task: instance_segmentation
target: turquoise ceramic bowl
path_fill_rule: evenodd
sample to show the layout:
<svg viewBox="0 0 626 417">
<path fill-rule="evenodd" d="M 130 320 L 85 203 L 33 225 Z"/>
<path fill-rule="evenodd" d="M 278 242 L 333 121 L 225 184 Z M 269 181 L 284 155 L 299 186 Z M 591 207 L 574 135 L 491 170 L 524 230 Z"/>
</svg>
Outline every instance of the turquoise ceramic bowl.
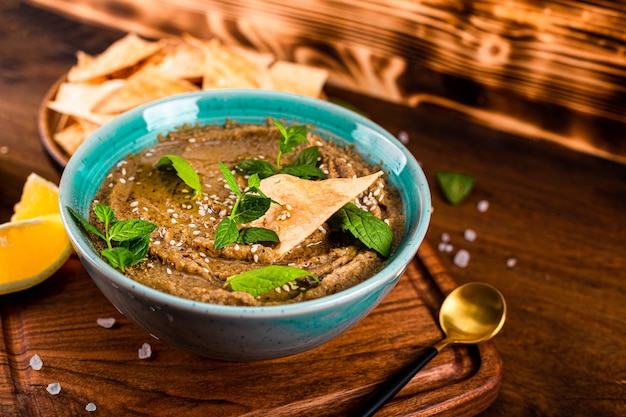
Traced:
<svg viewBox="0 0 626 417">
<path fill-rule="evenodd" d="M 251 90 L 220 90 L 185 94 L 168 98 L 131 110 L 105 125 L 88 138 L 69 161 L 63 173 L 59 189 L 59 197 L 63 221 L 78 255 L 92 279 L 110 302 L 130 320 L 165 343 L 211 358 L 240 361 L 268 359 L 296 354 L 316 347 L 340 335 L 355 325 L 380 303 L 395 285 L 414 256 L 426 233 L 430 218 L 431 208 L 430 194 L 425 175 L 412 155 L 393 136 L 371 121 L 351 111 L 328 102 L 285 93 Z M 406 220 L 405 235 L 398 249 L 381 272 L 357 286 L 327 297 L 291 305 L 260 307 L 243 307 L 216 305 L 191 301 L 160 292 L 131 280 L 107 264 L 94 249 L 89 239 L 68 214 L 68 206 L 86 218 L 96 191 L 112 167 L 127 156 L 155 143 L 157 134 L 167 132 L 184 123 L 221 124 L 227 119 L 251 123 L 265 123 L 268 116 L 292 123 L 316 125 L 316 132 L 327 138 L 340 138 L 356 147 L 357 151 L 371 164 L 382 163 L 392 185 L 400 190 Z"/>
</svg>

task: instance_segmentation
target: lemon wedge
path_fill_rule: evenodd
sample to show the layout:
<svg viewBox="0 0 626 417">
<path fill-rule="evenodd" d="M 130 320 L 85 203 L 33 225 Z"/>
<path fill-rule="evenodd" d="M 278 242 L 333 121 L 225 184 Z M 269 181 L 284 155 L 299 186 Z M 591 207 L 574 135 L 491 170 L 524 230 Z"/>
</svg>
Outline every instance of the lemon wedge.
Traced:
<svg viewBox="0 0 626 417">
<path fill-rule="evenodd" d="M 30 174 L 26 181 L 20 201 L 15 206 L 14 213 L 9 222 L 0 225 L 0 295 L 23 290 L 29 288 L 47 279 L 63 265 L 72 253 L 72 247 L 63 225 L 59 211 L 58 200 L 58 189 L 56 185 L 35 174 Z"/>
<path fill-rule="evenodd" d="M 40 216 L 60 212 L 58 200 L 58 189 L 57 185 L 32 172 L 28 177 L 24 185 L 20 201 L 14 205 L 14 213 L 10 220 L 15 221 L 26 219 L 31 219 Z"/>
</svg>

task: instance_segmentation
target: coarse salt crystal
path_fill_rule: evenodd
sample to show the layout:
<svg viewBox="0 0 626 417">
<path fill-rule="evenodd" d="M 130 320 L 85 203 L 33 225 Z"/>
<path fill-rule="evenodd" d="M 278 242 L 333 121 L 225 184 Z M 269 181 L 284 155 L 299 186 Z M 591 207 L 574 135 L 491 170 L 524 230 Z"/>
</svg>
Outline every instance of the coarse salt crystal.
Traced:
<svg viewBox="0 0 626 417">
<path fill-rule="evenodd" d="M 397 136 L 398 140 L 405 145 L 409 143 L 409 137 L 408 132 L 404 131 L 400 131 Z"/>
<path fill-rule="evenodd" d="M 438 246 L 439 251 L 442 252 L 446 253 L 450 253 L 454 250 L 454 246 L 452 244 L 444 242 L 440 242 Z"/>
<path fill-rule="evenodd" d="M 152 353 L 151 345 L 147 343 L 143 343 L 141 347 L 138 351 L 138 355 L 139 359 L 147 359 L 151 357 Z"/>
<path fill-rule="evenodd" d="M 42 369 L 43 366 L 43 362 L 38 354 L 36 354 L 32 356 L 29 363 L 32 369 L 37 371 Z"/>
<path fill-rule="evenodd" d="M 85 410 L 89 412 L 93 412 L 96 411 L 97 406 L 93 403 L 91 402 L 86 405 Z"/>
<path fill-rule="evenodd" d="M 59 394 L 61 390 L 61 386 L 60 385 L 58 382 L 56 382 L 48 385 L 46 389 L 49 393 L 53 395 L 57 395 Z"/>
<path fill-rule="evenodd" d="M 482 200 L 477 203 L 477 207 L 478 211 L 483 213 L 487 211 L 489 207 L 489 202 L 486 200 Z"/>
<path fill-rule="evenodd" d="M 506 260 L 506 264 L 508 268 L 512 268 L 516 266 L 517 262 L 517 259 L 512 257 Z"/>
<path fill-rule="evenodd" d="M 113 327 L 116 321 L 115 318 L 110 317 L 108 318 L 99 318 L 96 320 L 98 325 L 101 327 L 109 329 Z"/>
<path fill-rule="evenodd" d="M 464 232 L 464 237 L 467 241 L 472 242 L 474 242 L 475 241 L 477 236 L 476 232 L 472 229 L 466 229 Z"/>
<path fill-rule="evenodd" d="M 453 259 L 454 264 L 460 268 L 464 268 L 468 266 L 470 258 L 469 252 L 468 251 L 464 249 L 460 249 L 455 255 Z"/>
</svg>

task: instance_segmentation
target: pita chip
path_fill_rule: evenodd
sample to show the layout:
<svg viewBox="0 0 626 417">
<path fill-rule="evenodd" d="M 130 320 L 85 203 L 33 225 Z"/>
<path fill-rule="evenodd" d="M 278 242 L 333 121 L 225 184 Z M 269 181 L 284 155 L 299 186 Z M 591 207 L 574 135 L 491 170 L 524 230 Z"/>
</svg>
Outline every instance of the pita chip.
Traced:
<svg viewBox="0 0 626 417">
<path fill-rule="evenodd" d="M 192 83 L 181 79 L 173 79 L 163 75 L 152 63 L 138 71 L 128 78 L 123 86 L 109 94 L 94 105 L 92 111 L 98 113 L 109 114 L 120 113 L 154 100 L 171 96 L 182 93 L 198 90 L 199 88 Z"/>
<path fill-rule="evenodd" d="M 61 114 L 69 115 L 75 118 L 87 120 L 95 124 L 101 125 L 112 119 L 111 115 L 96 114 L 92 110 L 96 103 L 113 92 L 117 90 L 125 84 L 125 80 L 114 79 L 106 81 L 100 84 L 82 83 L 71 83 L 67 82 L 60 84 L 54 99 L 46 104 L 49 108 Z"/>
<path fill-rule="evenodd" d="M 323 88 L 328 78 L 328 71 L 321 68 L 284 61 L 276 61 L 269 70 L 275 90 L 279 90 L 317 98 L 321 96 Z"/>
<path fill-rule="evenodd" d="M 163 50 L 164 54 L 156 65 L 160 72 L 170 78 L 175 78 L 191 80 L 201 79 L 204 75 L 205 61 L 205 56 L 203 51 L 198 47 L 182 41 L 173 45 L 169 45 Z"/>
<path fill-rule="evenodd" d="M 260 55 L 254 58 L 249 54 L 238 53 L 235 49 L 223 46 L 217 39 L 213 39 L 206 41 L 194 38 L 188 36 L 184 39 L 202 49 L 205 55 L 205 69 L 203 75 L 203 89 L 236 88 L 253 88 L 270 89 L 272 86 L 272 81 L 266 64 L 266 60 Z"/>
<path fill-rule="evenodd" d="M 85 140 L 88 136 L 96 130 L 100 126 L 82 119 L 67 126 L 63 129 L 53 134 L 54 139 L 68 155 L 72 155 L 76 150 Z"/>
<path fill-rule="evenodd" d="M 384 172 L 380 171 L 367 176 L 358 178 L 335 178 L 317 181 L 304 180 L 294 176 L 283 174 L 279 174 L 263 179 L 260 186 L 262 192 L 280 204 L 272 204 L 264 216 L 250 224 L 256 227 L 262 227 L 275 231 L 280 240 L 280 244 L 275 250 L 278 259 L 301 242 L 322 225 L 335 213 L 347 203 L 353 200 L 363 191 L 373 184 Z"/>
<path fill-rule="evenodd" d="M 77 53 L 78 64 L 71 68 L 68 74 L 68 82 L 88 81 L 103 77 L 134 65 L 150 56 L 165 46 L 166 40 L 152 41 L 148 41 L 141 38 L 135 34 L 129 32 L 129 34 L 110 45 L 107 49 L 100 54 L 94 57 L 88 55 L 83 52 Z"/>
</svg>

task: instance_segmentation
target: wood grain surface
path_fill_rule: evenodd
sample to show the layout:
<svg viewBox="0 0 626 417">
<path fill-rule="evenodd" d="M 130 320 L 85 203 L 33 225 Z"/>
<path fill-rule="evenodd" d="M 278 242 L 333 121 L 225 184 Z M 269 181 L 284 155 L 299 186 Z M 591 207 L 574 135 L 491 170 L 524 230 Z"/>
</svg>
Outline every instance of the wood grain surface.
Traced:
<svg viewBox="0 0 626 417">
<path fill-rule="evenodd" d="M 76 258 L 71 259 L 60 272 L 41 286 L 6 300 L 0 308 L 4 348 L 0 360 L 2 377 L 0 411 L 3 416 L 44 416 L 79 415 L 90 401 L 95 404 L 101 414 L 115 416 L 133 415 L 162 416 L 169 415 L 272 416 L 326 416 L 349 415 L 377 385 L 409 362 L 425 348 L 442 337 L 436 319 L 444 288 L 452 289 L 457 285 L 443 268 L 435 253 L 425 244 L 419 258 L 411 266 L 396 288 L 375 311 L 356 327 L 334 341 L 312 351 L 278 360 L 241 363 L 210 360 L 166 345 L 154 339 L 121 316 L 99 292 Z M 502 375 L 502 363 L 493 343 L 489 342 L 476 347 L 456 347 L 445 350 L 398 395 L 379 415 L 413 414 L 423 415 L 472 416 L 488 407 L 496 399 Z M 140 360 L 137 351 L 144 343 L 150 343 L 153 352 L 150 359 Z M 45 363 L 38 372 L 29 367 L 29 359 L 37 353 Z M 99 327 L 95 320 L 109 317 L 116 318 L 116 325 L 110 329 Z M 46 391 L 47 384 L 56 382 L 61 384 L 61 393 L 55 397 Z"/>
<path fill-rule="evenodd" d="M 603 0 L 515 1 L 487 0 L 423 0 L 419 1 L 361 0 L 293 0 L 287 3 L 281 0 L 121 0 L 113 4 L 96 0 L 28 0 L 33 3 L 88 22 L 153 36 L 189 33 L 202 37 L 217 37 L 226 43 L 254 47 L 282 58 L 323 66 L 331 72 L 330 81 L 334 86 L 417 107 L 432 103 L 449 108 L 496 128 L 557 142 L 579 150 L 626 162 L 626 44 L 626 9 L 622 3 Z"/>
<path fill-rule="evenodd" d="M 410 108 L 330 87 L 326 94 L 352 103 L 394 134 L 408 138 L 408 147 L 422 164 L 432 186 L 434 212 L 427 239 L 441 261 L 441 266 L 458 284 L 479 279 L 497 286 L 507 298 L 509 311 L 506 326 L 493 342 L 502 361 L 503 373 L 497 399 L 479 415 L 483 417 L 534 416 L 569 417 L 626 415 L 626 211 L 626 166 L 566 149 L 554 144 L 507 133 L 434 103 Z M 90 395 L 100 392 L 95 380 L 113 387 L 114 395 L 130 397 L 129 415 L 140 415 L 159 408 L 196 415 L 201 413 L 187 402 L 188 394 L 202 396 L 196 407 L 202 407 L 216 388 L 205 382 L 192 386 L 160 383 L 170 381 L 178 366 L 205 362 L 159 345 L 120 317 L 116 329 L 98 329 L 94 315 L 111 316 L 117 312 L 93 291 L 76 259 L 72 259 L 58 274 L 40 286 L 18 294 L 0 296 L 0 355 L 12 358 L 0 360 L 0 403 L 17 416 L 29 416 L 23 408 L 15 408 L 15 398 L 37 410 L 46 403 L 61 415 L 84 415 L 87 402 L 98 401 L 98 415 L 108 415 L 105 404 Z M 7 221 L 28 174 L 33 171 L 55 182 L 61 174 L 40 145 L 37 130 L 37 110 L 48 88 L 74 63 L 76 49 L 97 53 L 123 34 L 114 30 L 78 23 L 13 0 L 0 0 L 0 221 Z M 434 181 L 435 172 L 450 169 L 474 175 L 477 184 L 468 199 L 456 207 L 445 203 Z M 316 370 L 291 364 L 293 373 L 321 385 L 291 387 L 294 393 L 325 389 L 330 383 L 350 384 L 349 378 L 380 376 L 386 371 L 376 368 L 324 380 L 315 377 Z M 402 402 L 390 405 L 385 415 L 405 415 L 438 394 L 417 393 L 413 383 Z M 263 384 L 264 379 L 235 364 L 246 385 L 278 405 L 281 393 Z M 405 360 L 425 346 L 423 341 L 413 345 L 406 334 L 398 339 L 404 348 L 388 352 L 395 362 Z M 139 361 L 136 342 L 153 342 L 156 356 L 150 361 Z M 467 249 L 472 257 L 467 268 L 457 268 L 451 259 L 459 248 Z M 45 367 L 38 373 L 28 370 L 27 361 L 33 352 L 42 355 Z M 355 339 L 355 345 L 389 346 L 390 341 L 375 336 Z M 57 377 L 63 388 L 59 397 L 52 397 L 44 388 Z M 443 233 L 449 234 L 453 253 L 436 251 Z M 87 293 L 93 296 L 83 300 L 83 308 L 53 300 L 72 300 Z M 28 397 L 23 390 L 29 378 L 37 378 L 38 385 Z M 137 374 L 118 384 L 114 379 L 128 368 Z M 462 237 L 468 227 L 476 231 L 477 239 L 471 243 Z M 415 328 L 429 325 L 407 316 L 402 319 Z M 434 367 L 451 358 L 455 348 L 431 363 Z M 479 212 L 475 206 L 483 199 L 491 204 L 486 212 Z M 166 371 L 157 371 L 160 360 L 175 363 Z M 518 260 L 513 268 L 505 266 L 509 257 Z M 19 340 L 38 342 L 31 346 L 15 343 Z M 132 393 L 149 395 L 143 403 Z M 198 378 L 200 371 L 192 368 L 189 377 Z M 286 378 L 291 378 L 291 372 L 275 370 Z M 560 117 L 547 109 L 544 117 Z M 365 363 L 372 364 L 374 359 L 364 354 Z M 427 303 L 411 297 L 410 303 Z M 353 399 L 364 393 L 352 391 Z M 431 341 L 439 335 L 428 333 Z"/>
</svg>

